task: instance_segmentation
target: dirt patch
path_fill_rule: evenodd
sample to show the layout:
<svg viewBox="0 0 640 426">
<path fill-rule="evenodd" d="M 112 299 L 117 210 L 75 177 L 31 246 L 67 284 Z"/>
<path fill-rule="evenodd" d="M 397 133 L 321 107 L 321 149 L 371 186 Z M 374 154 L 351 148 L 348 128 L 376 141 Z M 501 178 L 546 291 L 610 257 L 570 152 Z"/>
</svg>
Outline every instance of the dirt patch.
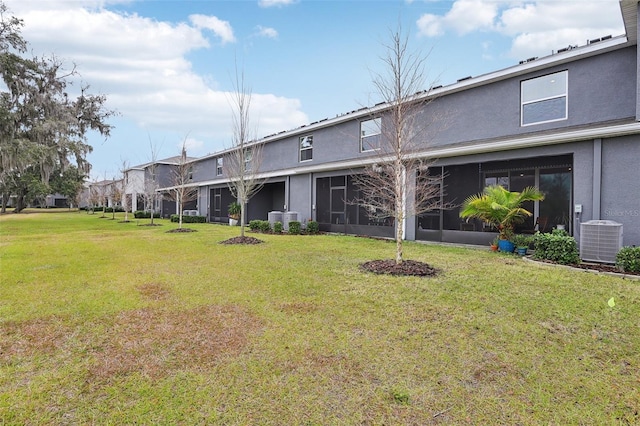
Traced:
<svg viewBox="0 0 640 426">
<path fill-rule="evenodd" d="M 32 356 L 38 354 L 50 355 L 63 347 L 68 338 L 72 334 L 70 328 L 63 324 L 61 320 L 55 317 L 47 317 L 21 322 L 11 322 L 0 324 L 0 362 L 8 362 L 13 357 Z"/>
<path fill-rule="evenodd" d="M 197 232 L 197 230 L 188 228 L 177 228 L 165 232 L 168 233 L 186 233 Z"/>
<path fill-rule="evenodd" d="M 401 264 L 397 264 L 394 259 L 387 259 L 385 260 L 375 260 L 364 263 L 360 265 L 360 268 L 365 271 L 380 274 L 399 276 L 433 276 L 437 274 L 437 270 L 426 263 L 412 260 L 404 260 Z"/>
<path fill-rule="evenodd" d="M 556 262 L 548 260 L 541 259 L 537 259 L 532 257 L 528 257 L 525 259 L 535 262 L 557 265 L 586 270 L 598 272 L 603 272 L 615 274 L 619 274 L 621 276 L 627 275 L 630 276 L 636 276 L 640 277 L 640 272 L 625 272 L 616 266 L 611 264 L 607 264 L 591 263 L 588 262 L 577 264 L 562 265 Z"/>
<path fill-rule="evenodd" d="M 158 283 L 147 283 L 141 285 L 137 287 L 138 292 L 146 299 L 155 301 L 160 300 L 164 300 L 168 298 L 170 294 L 170 290 L 163 285 Z"/>
<path fill-rule="evenodd" d="M 61 319 L 54 317 L 18 322 L 0 323 L 0 364 L 8 364 L 18 359 L 45 355 L 53 357 L 61 356 L 70 351 L 82 350 L 91 361 L 88 373 L 88 381 L 107 381 L 114 376 L 138 373 L 154 378 L 169 376 L 179 370 L 208 368 L 217 364 L 222 358 L 238 354 L 245 348 L 253 335 L 257 334 L 262 326 L 260 319 L 241 307 L 212 305 L 181 311 L 147 308 L 120 313 L 108 323 L 73 325 L 64 324 Z M 148 284 L 138 290 L 152 297 L 164 297 L 165 290 L 157 284 Z"/>
<path fill-rule="evenodd" d="M 231 245 L 238 244 L 246 244 L 250 245 L 263 243 L 264 241 L 261 240 L 253 237 L 247 236 L 237 236 L 239 237 L 234 237 L 227 240 L 221 242 L 221 244 Z"/>
<path fill-rule="evenodd" d="M 94 346 L 95 362 L 90 372 L 91 376 L 98 379 L 107 379 L 113 376 L 138 372 L 153 378 L 163 377 L 183 368 L 201 368 L 215 365 L 221 357 L 239 353 L 246 345 L 250 336 L 258 330 L 261 322 L 245 310 L 235 306 L 207 306 L 185 311 L 174 311 L 151 309 L 143 309 L 121 313 L 116 319 L 109 334 L 101 344 Z"/>
</svg>

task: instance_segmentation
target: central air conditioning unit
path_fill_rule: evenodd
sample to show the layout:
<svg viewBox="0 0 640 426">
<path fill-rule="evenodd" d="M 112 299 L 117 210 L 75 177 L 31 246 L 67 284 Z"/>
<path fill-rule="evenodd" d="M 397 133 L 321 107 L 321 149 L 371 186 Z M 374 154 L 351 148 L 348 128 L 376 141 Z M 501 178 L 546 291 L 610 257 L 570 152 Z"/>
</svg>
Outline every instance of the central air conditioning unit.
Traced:
<svg viewBox="0 0 640 426">
<path fill-rule="evenodd" d="M 608 263 L 615 263 L 618 251 L 622 248 L 623 242 L 623 228 L 622 224 L 612 221 L 606 220 L 591 220 L 580 224 L 580 256 L 581 260 Z"/>
</svg>

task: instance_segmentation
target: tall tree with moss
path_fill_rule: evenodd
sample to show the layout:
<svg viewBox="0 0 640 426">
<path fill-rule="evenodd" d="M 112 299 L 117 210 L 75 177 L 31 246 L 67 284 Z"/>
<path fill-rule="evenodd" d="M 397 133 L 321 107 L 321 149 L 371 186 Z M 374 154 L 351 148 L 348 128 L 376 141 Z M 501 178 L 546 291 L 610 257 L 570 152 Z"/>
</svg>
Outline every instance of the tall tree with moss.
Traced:
<svg viewBox="0 0 640 426">
<path fill-rule="evenodd" d="M 34 188 L 31 176 L 38 175 L 43 184 L 48 185 L 53 171 L 57 169 L 64 171 L 72 163 L 87 177 L 90 171 L 87 155 L 93 150 L 86 139 L 89 132 L 95 131 L 107 138 L 112 127 L 106 121 L 116 113 L 105 108 L 106 96 L 89 94 L 89 86 L 84 84 L 77 90 L 77 96 L 70 95 L 74 78 L 79 77 L 74 65 L 69 69 L 55 57 L 26 57 L 27 43 L 19 33 L 23 25 L 21 20 L 9 15 L 6 6 L 0 2 L 0 73 L 7 90 L 0 93 L 0 185 L 5 199 L 7 193 L 16 196 L 16 213 L 24 208 Z"/>
</svg>

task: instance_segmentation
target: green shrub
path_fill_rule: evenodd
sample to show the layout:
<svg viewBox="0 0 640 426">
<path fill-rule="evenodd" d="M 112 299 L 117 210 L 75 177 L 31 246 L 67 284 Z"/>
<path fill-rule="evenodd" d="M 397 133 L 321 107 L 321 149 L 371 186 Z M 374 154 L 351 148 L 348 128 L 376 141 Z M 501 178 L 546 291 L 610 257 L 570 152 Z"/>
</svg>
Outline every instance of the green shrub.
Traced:
<svg viewBox="0 0 640 426">
<path fill-rule="evenodd" d="M 283 226 L 282 222 L 278 221 L 274 223 L 273 229 L 274 233 L 278 233 L 276 234 L 282 233 L 283 227 Z"/>
<path fill-rule="evenodd" d="M 206 216 L 191 216 L 183 215 L 182 220 L 183 223 L 206 223 Z M 171 222 L 178 223 L 179 221 L 179 215 L 177 214 L 172 214 L 170 217 Z"/>
<path fill-rule="evenodd" d="M 640 247 L 634 247 L 626 246 L 619 251 L 616 256 L 616 265 L 620 268 L 625 272 L 636 272 L 640 273 Z"/>
<path fill-rule="evenodd" d="M 555 230 L 550 233 L 544 233 L 536 232 L 534 239 L 534 250 L 535 248 L 534 258 L 542 260 L 548 260 L 563 264 L 576 264 L 580 262 L 577 244 L 574 238 L 568 235 L 567 231 L 561 230 Z"/>
<path fill-rule="evenodd" d="M 301 223 L 298 221 L 290 221 L 288 225 L 289 225 L 289 234 L 297 235 L 301 233 Z"/>
<path fill-rule="evenodd" d="M 249 221 L 249 227 L 251 231 L 257 232 L 260 228 L 260 224 L 261 220 L 253 220 Z"/>
<path fill-rule="evenodd" d="M 319 232 L 319 223 L 316 221 L 309 221 L 308 220 L 306 229 L 309 234 L 318 234 Z"/>
<path fill-rule="evenodd" d="M 147 219 L 151 218 L 151 211 L 145 211 L 139 210 L 134 212 L 134 217 L 137 219 Z M 159 218 L 160 216 L 158 212 L 154 212 L 154 218 Z"/>
<path fill-rule="evenodd" d="M 271 232 L 271 226 L 269 221 L 267 220 L 261 220 L 259 224 L 259 230 L 264 233 L 268 233 Z"/>
</svg>

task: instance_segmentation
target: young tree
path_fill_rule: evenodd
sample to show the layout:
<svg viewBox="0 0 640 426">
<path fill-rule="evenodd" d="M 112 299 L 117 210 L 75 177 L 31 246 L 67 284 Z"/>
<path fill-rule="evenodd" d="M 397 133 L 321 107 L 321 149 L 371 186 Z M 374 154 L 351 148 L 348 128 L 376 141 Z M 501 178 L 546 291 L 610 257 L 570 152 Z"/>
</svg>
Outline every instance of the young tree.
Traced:
<svg viewBox="0 0 640 426">
<path fill-rule="evenodd" d="M 158 180 L 158 149 L 156 145 L 150 141 L 151 156 L 151 160 L 149 164 L 145 169 L 144 175 L 143 192 L 145 203 L 145 209 L 150 210 L 150 225 L 154 227 L 154 220 L 155 210 L 158 200 L 159 195 L 158 190 L 160 186 Z"/>
<path fill-rule="evenodd" d="M 177 204 L 179 222 L 178 229 L 182 229 L 183 217 L 183 208 L 185 204 L 197 198 L 197 190 L 194 186 L 189 186 L 192 180 L 193 167 L 187 156 L 186 147 L 186 137 L 182 144 L 181 155 L 176 166 L 172 171 L 174 188 L 171 194 L 171 198 L 175 200 Z"/>
<path fill-rule="evenodd" d="M 111 200 L 112 218 L 110 219 L 115 220 L 116 209 L 122 197 L 122 193 L 121 189 L 122 181 L 117 179 L 114 177 L 111 182 L 108 186 L 108 199 Z"/>
<path fill-rule="evenodd" d="M 264 179 L 259 177 L 259 173 L 262 163 L 263 155 L 263 144 L 256 141 L 256 131 L 251 128 L 250 109 L 252 95 L 250 89 L 245 85 L 244 74 L 236 70 L 234 92 L 231 96 L 231 103 L 233 115 L 232 149 L 224 159 L 225 173 L 229 180 L 229 187 L 232 194 L 241 206 L 240 223 L 240 235 L 243 239 L 245 234 L 246 213 L 248 201 L 264 186 Z"/>
<path fill-rule="evenodd" d="M 122 178 L 119 181 L 120 184 L 121 202 L 124 212 L 124 222 L 129 222 L 128 215 L 130 208 L 131 210 L 130 200 L 127 194 L 127 189 L 128 175 L 129 165 L 126 160 L 122 160 L 121 166 L 119 171 Z"/>
<path fill-rule="evenodd" d="M 368 164 L 360 173 L 354 174 L 354 181 L 359 189 L 359 196 L 353 202 L 363 206 L 374 216 L 381 218 L 393 218 L 395 227 L 395 239 L 396 245 L 395 264 L 403 264 L 403 244 L 405 219 L 441 207 L 440 197 L 442 176 L 436 176 L 429 173 L 429 168 L 433 160 L 422 158 L 415 154 L 428 146 L 423 134 L 428 121 L 425 115 L 420 115 L 428 101 L 426 96 L 417 94 L 424 91 L 424 63 L 426 59 L 408 51 L 407 39 L 399 30 L 391 35 L 391 42 L 386 46 L 386 55 L 382 58 L 385 73 L 374 75 L 373 83 L 385 104 L 385 108 L 381 111 L 376 110 L 370 123 L 378 127 L 378 134 L 375 146 L 371 147 L 375 157 L 375 164 Z M 430 117 L 432 123 L 436 118 Z"/>
</svg>

